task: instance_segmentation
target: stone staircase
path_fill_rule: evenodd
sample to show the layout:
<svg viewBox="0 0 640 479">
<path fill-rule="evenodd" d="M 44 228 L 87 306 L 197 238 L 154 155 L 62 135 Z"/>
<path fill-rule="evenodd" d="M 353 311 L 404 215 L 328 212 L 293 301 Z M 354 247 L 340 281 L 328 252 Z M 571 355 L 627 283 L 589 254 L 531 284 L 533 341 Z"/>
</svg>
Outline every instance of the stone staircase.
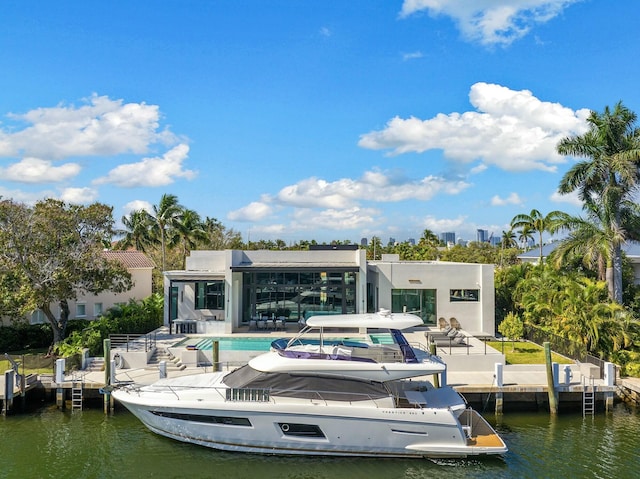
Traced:
<svg viewBox="0 0 640 479">
<path fill-rule="evenodd" d="M 92 357 L 90 361 L 85 369 L 85 371 L 89 372 L 104 371 L 105 367 L 105 362 L 103 357 Z"/>
<path fill-rule="evenodd" d="M 180 359 L 174 356 L 164 348 L 157 348 L 149 360 L 145 369 L 157 369 L 161 361 L 165 361 L 166 363 L 167 370 L 180 371 L 186 369 L 186 365 L 183 364 Z"/>
</svg>

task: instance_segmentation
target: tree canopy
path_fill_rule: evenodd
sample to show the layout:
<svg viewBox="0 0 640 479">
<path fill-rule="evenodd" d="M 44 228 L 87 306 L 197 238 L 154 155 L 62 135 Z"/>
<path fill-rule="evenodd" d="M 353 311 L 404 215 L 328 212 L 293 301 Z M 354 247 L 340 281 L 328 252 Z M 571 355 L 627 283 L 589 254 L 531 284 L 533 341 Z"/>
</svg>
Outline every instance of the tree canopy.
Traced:
<svg viewBox="0 0 640 479">
<path fill-rule="evenodd" d="M 640 129 L 635 125 L 637 116 L 620 102 L 612 109 L 606 106 L 602 113 L 592 111 L 587 120 L 589 129 L 585 134 L 565 138 L 558 144 L 557 149 L 560 154 L 584 158 L 575 164 L 564 176 L 559 185 L 559 193 L 566 194 L 576 190 L 585 208 L 592 216 L 597 216 L 599 235 L 602 244 L 606 245 L 608 253 L 603 256 L 607 264 L 607 280 L 611 297 L 618 303 L 622 303 L 622 258 L 621 245 L 629 239 L 640 239 L 638 230 L 639 218 L 639 209 L 635 198 L 640 182 Z"/>
<path fill-rule="evenodd" d="M 31 206 L 9 200 L 0 200 L 0 291 L 2 314 L 15 318 L 24 316 L 37 309 L 42 310 L 53 329 L 53 341 L 55 345 L 64 339 L 69 316 L 69 301 L 88 293 L 97 294 L 104 291 L 122 292 L 132 288 L 130 275 L 122 264 L 116 261 L 108 261 L 102 254 L 105 243 L 109 243 L 113 234 L 112 208 L 103 204 L 95 203 L 88 206 L 70 205 L 58 200 L 48 199 Z M 51 308 L 52 304 L 60 305 L 60 315 L 56 318 Z"/>
</svg>

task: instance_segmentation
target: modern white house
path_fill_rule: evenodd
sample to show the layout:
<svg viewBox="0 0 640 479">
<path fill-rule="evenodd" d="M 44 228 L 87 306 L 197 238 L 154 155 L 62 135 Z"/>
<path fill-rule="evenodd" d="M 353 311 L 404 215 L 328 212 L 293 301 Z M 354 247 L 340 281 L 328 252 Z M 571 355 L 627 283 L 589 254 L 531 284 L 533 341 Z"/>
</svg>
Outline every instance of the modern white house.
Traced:
<svg viewBox="0 0 640 479">
<path fill-rule="evenodd" d="M 106 250 L 101 253 L 106 259 L 119 261 L 126 267 L 131 276 L 133 287 L 128 291 L 122 293 L 104 292 L 96 295 L 88 294 L 80 296 L 74 301 L 69 301 L 70 319 L 85 319 L 92 320 L 101 316 L 105 311 L 114 306 L 127 303 L 131 300 L 142 300 L 152 295 L 152 272 L 155 265 L 151 259 L 141 252 L 133 250 L 124 251 Z M 43 323 L 47 321 L 41 310 L 36 310 L 31 314 L 30 319 L 31 324 Z M 51 308 L 54 315 L 59 316 L 60 309 L 58 304 L 52 304 Z"/>
<path fill-rule="evenodd" d="M 495 329 L 494 265 L 425 261 L 400 261 L 398 255 L 382 255 L 381 260 L 367 261 L 366 250 L 351 246 L 319 247 L 306 251 L 247 251 L 235 250 L 213 251 L 192 251 L 186 262 L 186 270 L 164 272 L 165 324 L 172 329 L 207 334 L 228 334 L 244 330 L 258 318 L 281 318 L 287 324 L 297 324 L 312 315 L 374 312 L 382 308 L 396 312 L 409 311 L 419 315 L 427 325 L 436 325 L 439 318 L 456 318 L 467 331 L 493 334 Z"/>
</svg>

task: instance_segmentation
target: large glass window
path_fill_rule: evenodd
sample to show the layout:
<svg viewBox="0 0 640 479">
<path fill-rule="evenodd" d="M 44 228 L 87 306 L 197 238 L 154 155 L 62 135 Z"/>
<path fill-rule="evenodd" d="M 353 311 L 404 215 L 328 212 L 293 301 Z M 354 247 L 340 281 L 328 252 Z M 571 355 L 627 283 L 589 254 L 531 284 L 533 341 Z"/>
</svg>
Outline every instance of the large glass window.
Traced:
<svg viewBox="0 0 640 479">
<path fill-rule="evenodd" d="M 254 316 L 284 317 L 291 321 L 297 321 L 302 317 L 307 317 L 315 313 L 356 313 L 356 273 L 341 271 L 307 271 L 293 272 L 269 271 L 243 273 L 243 320 L 247 321 Z"/>
<path fill-rule="evenodd" d="M 406 311 L 420 316 L 426 324 L 435 324 L 437 312 L 436 303 L 436 289 L 394 289 L 392 292 L 392 312 L 401 312 Z"/>
<path fill-rule="evenodd" d="M 220 310 L 224 309 L 224 295 L 225 285 L 223 280 L 200 282 L 195 283 L 195 309 L 211 309 Z"/>
</svg>

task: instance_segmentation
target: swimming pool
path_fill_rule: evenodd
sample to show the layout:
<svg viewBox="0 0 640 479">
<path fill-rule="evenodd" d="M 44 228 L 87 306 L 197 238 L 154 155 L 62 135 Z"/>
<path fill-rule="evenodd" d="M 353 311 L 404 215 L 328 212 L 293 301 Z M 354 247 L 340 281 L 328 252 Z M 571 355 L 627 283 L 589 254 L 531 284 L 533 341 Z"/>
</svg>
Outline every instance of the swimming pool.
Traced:
<svg viewBox="0 0 640 479">
<path fill-rule="evenodd" d="M 270 337 L 213 337 L 200 339 L 192 338 L 186 339 L 175 346 L 194 346 L 199 350 L 211 350 L 214 341 L 218 342 L 219 351 L 270 351 L 271 343 L 280 338 Z M 379 337 L 370 336 L 373 343 L 377 343 L 388 344 L 388 339 L 383 335 L 375 335 Z M 362 338 L 327 338 L 325 342 L 348 341 L 362 341 Z"/>
<path fill-rule="evenodd" d="M 220 351 L 269 351 L 272 341 L 278 338 L 262 337 L 254 337 L 250 338 L 246 337 L 212 337 L 202 339 L 194 344 L 193 339 L 188 341 L 186 344 L 195 346 L 197 350 L 211 350 L 214 341 L 218 342 Z"/>
</svg>

